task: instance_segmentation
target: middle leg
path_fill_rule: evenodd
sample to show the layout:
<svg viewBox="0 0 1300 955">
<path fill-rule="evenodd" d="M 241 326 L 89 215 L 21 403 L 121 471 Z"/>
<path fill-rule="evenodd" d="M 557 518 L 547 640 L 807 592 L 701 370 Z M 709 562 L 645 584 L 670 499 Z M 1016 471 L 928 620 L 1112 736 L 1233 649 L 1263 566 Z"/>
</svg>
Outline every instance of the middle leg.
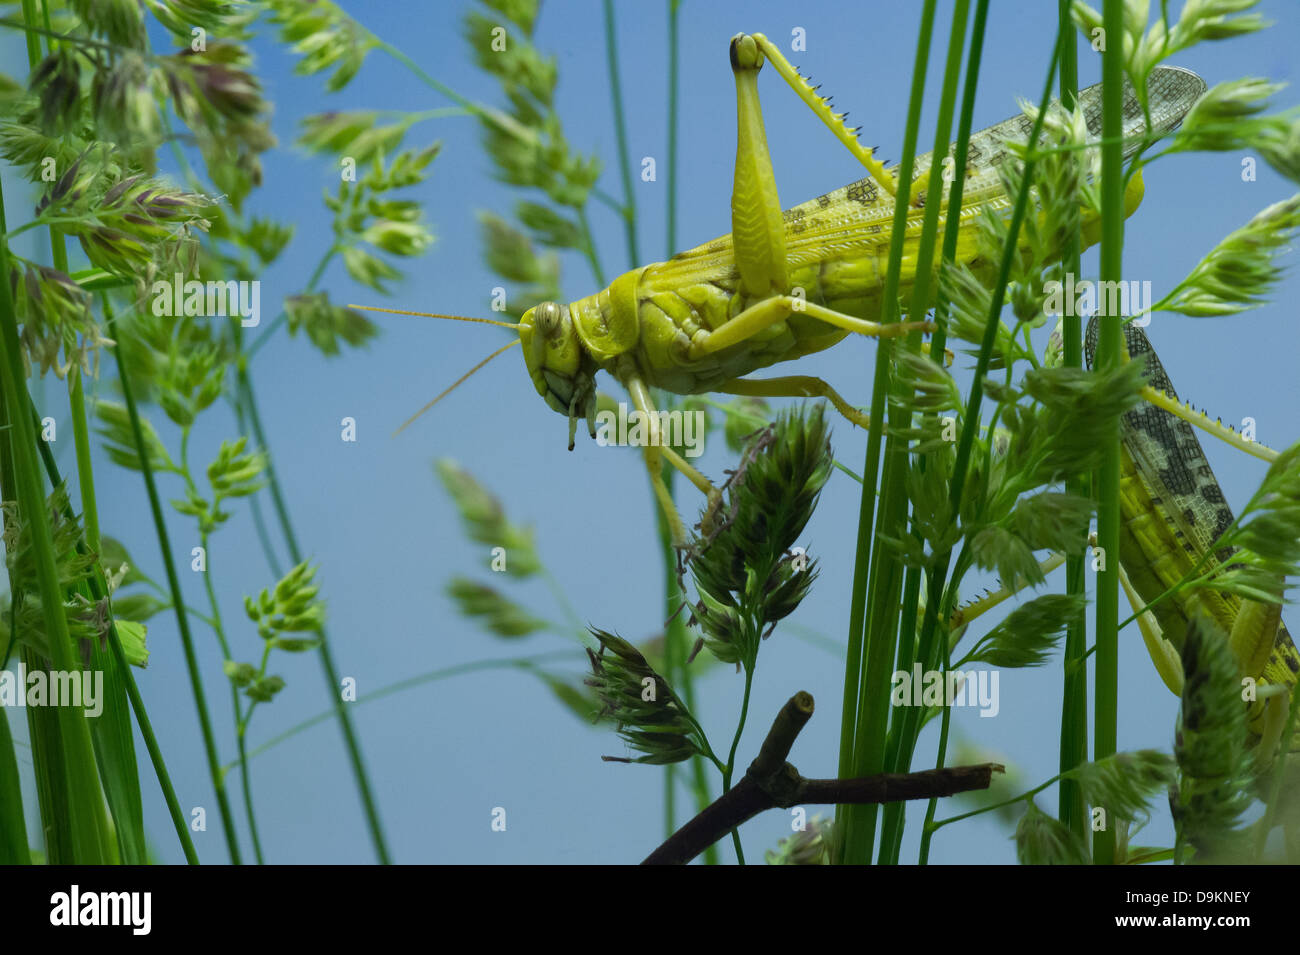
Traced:
<svg viewBox="0 0 1300 955">
<path fill-rule="evenodd" d="M 842 329 L 864 335 L 876 337 L 898 337 L 916 330 L 931 332 L 937 327 L 931 321 L 898 322 L 885 324 L 863 319 L 788 295 L 774 295 L 748 307 L 715 330 L 696 332 L 690 344 L 688 354 L 693 359 L 708 355 L 744 341 L 768 327 L 797 314 L 803 314 Z"/>
<path fill-rule="evenodd" d="M 819 397 L 828 400 L 843 417 L 862 428 L 870 428 L 870 417 L 847 402 L 829 383 L 815 376 L 786 376 L 777 378 L 755 379 L 740 378 L 728 380 L 716 388 L 718 392 L 735 395 L 758 397 Z"/>
</svg>

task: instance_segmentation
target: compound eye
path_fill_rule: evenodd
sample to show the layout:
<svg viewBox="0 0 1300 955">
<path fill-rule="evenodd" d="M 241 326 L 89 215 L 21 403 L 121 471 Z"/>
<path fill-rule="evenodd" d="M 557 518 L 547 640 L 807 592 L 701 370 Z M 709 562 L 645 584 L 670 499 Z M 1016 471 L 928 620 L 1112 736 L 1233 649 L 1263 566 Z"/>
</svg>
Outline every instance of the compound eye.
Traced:
<svg viewBox="0 0 1300 955">
<path fill-rule="evenodd" d="M 554 302 L 543 302 L 536 306 L 534 312 L 534 320 L 536 326 L 544 337 L 552 339 L 558 336 L 562 322 L 562 312 L 560 306 Z"/>
</svg>

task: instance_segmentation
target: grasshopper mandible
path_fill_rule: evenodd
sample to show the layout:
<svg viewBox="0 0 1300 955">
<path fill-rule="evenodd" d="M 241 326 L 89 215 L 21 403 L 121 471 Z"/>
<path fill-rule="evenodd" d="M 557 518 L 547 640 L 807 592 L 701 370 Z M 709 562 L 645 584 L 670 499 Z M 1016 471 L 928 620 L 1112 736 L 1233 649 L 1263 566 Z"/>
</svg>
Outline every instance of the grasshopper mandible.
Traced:
<svg viewBox="0 0 1300 955">
<path fill-rule="evenodd" d="M 720 491 L 662 440 L 651 387 L 681 394 L 712 392 L 763 397 L 822 397 L 853 423 L 866 427 L 870 421 L 824 380 L 808 375 L 755 379 L 746 376 L 759 369 L 827 349 L 851 333 L 891 337 L 934 327 L 926 321 L 878 323 L 897 189 L 897 168 L 886 168 L 810 84 L 762 34 L 739 34 L 730 41 L 730 59 L 737 90 L 738 126 L 731 233 L 658 263 L 642 266 L 618 277 L 607 289 L 568 304 L 543 302 L 525 312 L 518 324 L 467 319 L 510 327 L 520 336 L 474 368 L 469 374 L 512 345 L 521 344 L 530 379 L 550 407 L 568 418 L 570 450 L 580 417 L 595 438 L 596 372 L 607 371 L 625 387 L 649 428 L 644 461 L 677 545 L 684 545 L 687 535 L 660 472 L 664 458 L 716 503 Z M 865 178 L 787 210 L 781 208 L 764 129 L 756 79 L 766 60 L 869 173 Z M 981 259 L 974 220 L 985 210 L 999 212 L 1011 206 L 996 166 L 1012 158 L 1005 141 L 1027 138 L 1033 123 L 1023 114 L 975 134 L 970 139 L 957 257 L 972 266 Z M 1153 132 L 1174 128 L 1206 87 L 1190 71 L 1161 66 L 1149 78 Z M 904 244 L 918 245 L 927 196 L 920 180 L 931 168 L 931 154 L 916 159 Z M 1100 131 L 1100 85 L 1079 93 L 1079 103 L 1094 138 Z M 1131 89 L 1125 111 L 1125 143 L 1139 143 L 1145 124 Z M 899 295 L 911 288 L 916 254 L 905 249 Z M 1125 215 L 1135 211 L 1143 192 L 1140 174 L 1129 181 Z M 1084 244 L 1098 241 L 1096 217 L 1084 214 Z M 362 306 L 350 307 L 407 314 L 429 314 Z M 451 391 L 450 387 L 413 416 L 412 420 Z"/>
</svg>

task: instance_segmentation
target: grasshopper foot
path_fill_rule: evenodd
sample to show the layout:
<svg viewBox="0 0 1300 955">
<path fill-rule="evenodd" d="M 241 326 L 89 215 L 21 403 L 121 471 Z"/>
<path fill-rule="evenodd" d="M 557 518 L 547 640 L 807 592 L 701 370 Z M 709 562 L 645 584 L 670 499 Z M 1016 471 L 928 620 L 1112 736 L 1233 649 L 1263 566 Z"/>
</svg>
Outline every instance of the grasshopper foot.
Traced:
<svg viewBox="0 0 1300 955">
<path fill-rule="evenodd" d="M 730 62 L 734 72 L 749 71 L 758 71 L 764 63 L 764 56 L 760 46 L 756 39 L 751 35 L 740 33 L 733 37 L 730 42 L 729 51 Z"/>
</svg>

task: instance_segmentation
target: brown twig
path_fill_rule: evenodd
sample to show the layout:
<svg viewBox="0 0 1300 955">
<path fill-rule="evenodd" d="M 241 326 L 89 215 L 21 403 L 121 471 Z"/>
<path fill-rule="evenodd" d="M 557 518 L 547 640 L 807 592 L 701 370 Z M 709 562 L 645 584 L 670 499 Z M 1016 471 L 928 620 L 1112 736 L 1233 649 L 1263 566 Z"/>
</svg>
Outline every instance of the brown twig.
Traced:
<svg viewBox="0 0 1300 955">
<path fill-rule="evenodd" d="M 741 823 L 766 810 L 805 804 L 867 804 L 940 797 L 988 788 L 994 772 L 1005 772 L 1004 767 L 996 763 L 928 770 L 909 774 L 884 774 L 852 779 L 805 779 L 786 759 L 795 739 L 814 711 L 813 697 L 802 690 L 790 699 L 778 714 L 756 758 L 740 781 L 673 834 L 643 861 L 644 865 L 686 864 Z"/>
</svg>

